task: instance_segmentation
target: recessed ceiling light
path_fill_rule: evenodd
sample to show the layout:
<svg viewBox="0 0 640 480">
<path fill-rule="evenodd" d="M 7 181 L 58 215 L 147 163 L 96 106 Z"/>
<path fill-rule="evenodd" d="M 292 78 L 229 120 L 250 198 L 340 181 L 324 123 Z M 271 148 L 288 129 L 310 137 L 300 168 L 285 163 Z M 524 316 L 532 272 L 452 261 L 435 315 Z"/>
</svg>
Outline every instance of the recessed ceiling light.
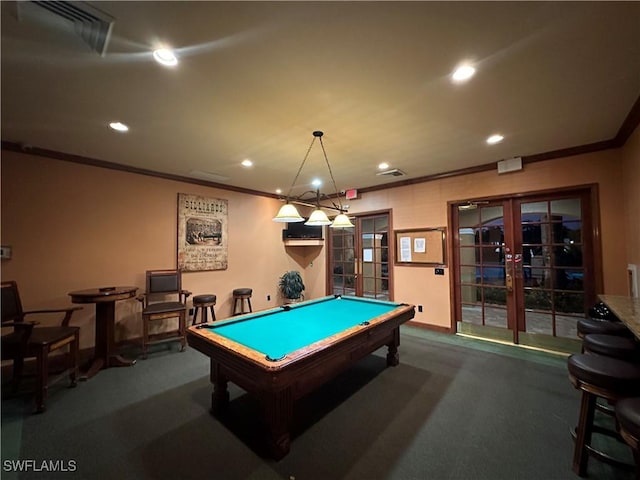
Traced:
<svg viewBox="0 0 640 480">
<path fill-rule="evenodd" d="M 383 162 L 379 164 L 378 167 L 379 170 L 385 170 L 389 168 L 389 164 L 387 162 Z"/>
<path fill-rule="evenodd" d="M 173 66 L 177 65 L 178 61 L 175 55 L 172 50 L 163 48 L 153 50 L 153 56 L 156 61 L 161 64 L 165 66 Z"/>
<path fill-rule="evenodd" d="M 452 80 L 455 82 L 463 82 L 470 79 L 475 73 L 475 68 L 470 65 L 467 64 L 459 66 L 453 73 L 452 76 Z"/>
<path fill-rule="evenodd" d="M 505 138 L 501 135 L 499 134 L 495 134 L 490 136 L 486 139 L 486 142 L 491 145 L 496 144 L 502 141 Z"/>
<path fill-rule="evenodd" d="M 253 166 L 253 162 L 251 160 L 247 159 L 246 159 L 241 162 L 241 164 L 245 167 L 249 167 Z"/>
<path fill-rule="evenodd" d="M 126 132 L 130 129 L 127 125 L 120 122 L 112 122 L 108 125 L 113 129 L 119 132 Z"/>
<path fill-rule="evenodd" d="M 320 187 L 322 185 L 322 181 L 319 179 L 313 179 L 311 183 L 314 187 Z"/>
<path fill-rule="evenodd" d="M 281 194 L 282 192 L 283 191 L 279 188 L 275 190 L 276 195 L 277 194 Z"/>
</svg>

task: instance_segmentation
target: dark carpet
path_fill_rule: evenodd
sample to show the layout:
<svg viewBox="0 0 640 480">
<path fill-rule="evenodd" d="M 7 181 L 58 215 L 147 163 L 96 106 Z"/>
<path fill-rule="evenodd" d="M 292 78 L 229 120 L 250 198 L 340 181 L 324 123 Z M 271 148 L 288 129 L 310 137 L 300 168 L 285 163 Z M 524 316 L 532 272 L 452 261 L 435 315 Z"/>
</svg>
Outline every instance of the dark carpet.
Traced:
<svg viewBox="0 0 640 480">
<path fill-rule="evenodd" d="M 256 434 L 257 406 L 251 397 L 230 383 L 231 405 L 222 422 L 209 414 L 211 391 L 208 358 L 191 348 L 179 354 L 175 345 L 158 346 L 147 360 L 139 360 L 133 368 L 110 368 L 72 390 L 62 384 L 50 390 L 47 413 L 31 415 L 32 397 L 24 395 L 6 397 L 2 403 L 2 479 L 283 479 L 287 480 L 364 479 L 579 479 L 570 469 L 573 445 L 569 432 L 578 418 L 579 395 L 568 382 L 565 358 L 551 354 L 403 327 L 400 350 L 400 365 L 394 368 L 385 367 L 385 350 L 379 350 L 296 404 L 291 453 L 279 462 L 266 458 Z M 633 475 L 590 459 L 588 476 L 593 479 L 632 479 Z M 65 467 L 66 471 L 49 471 L 49 466 Z M 16 462 L 34 460 L 30 465 Z"/>
</svg>

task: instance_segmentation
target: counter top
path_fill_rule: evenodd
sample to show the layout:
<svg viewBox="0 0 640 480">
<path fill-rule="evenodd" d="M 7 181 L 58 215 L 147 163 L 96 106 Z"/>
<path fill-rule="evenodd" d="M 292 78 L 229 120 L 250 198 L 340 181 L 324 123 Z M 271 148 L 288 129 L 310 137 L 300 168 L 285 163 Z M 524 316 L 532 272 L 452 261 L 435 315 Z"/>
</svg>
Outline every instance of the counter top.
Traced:
<svg viewBox="0 0 640 480">
<path fill-rule="evenodd" d="M 602 294 L 598 296 L 602 302 L 606 304 L 613 313 L 634 333 L 636 337 L 640 339 L 640 298 L 636 298 L 627 296 L 607 295 Z"/>
</svg>

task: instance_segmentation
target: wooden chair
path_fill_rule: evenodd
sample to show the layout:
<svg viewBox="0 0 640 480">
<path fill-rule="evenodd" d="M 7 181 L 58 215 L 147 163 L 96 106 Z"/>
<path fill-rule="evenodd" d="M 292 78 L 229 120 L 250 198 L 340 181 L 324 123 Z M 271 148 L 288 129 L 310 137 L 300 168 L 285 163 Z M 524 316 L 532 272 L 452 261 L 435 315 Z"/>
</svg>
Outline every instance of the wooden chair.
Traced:
<svg viewBox="0 0 640 480">
<path fill-rule="evenodd" d="M 147 359 L 148 351 L 148 345 L 163 342 L 179 339 L 181 343 L 181 351 L 184 351 L 186 344 L 186 300 L 192 293 L 181 288 L 181 272 L 177 270 L 151 270 L 146 272 L 146 292 L 137 297 L 143 308 L 142 313 L 143 327 L 142 344 L 143 358 Z M 152 321 L 164 320 L 170 318 L 178 318 L 178 330 L 149 335 L 149 326 Z"/>
<path fill-rule="evenodd" d="M 16 390 L 22 375 L 25 358 L 36 357 L 36 392 L 35 399 L 37 412 L 42 412 L 46 409 L 45 404 L 48 387 L 68 374 L 72 386 L 76 386 L 78 371 L 79 327 L 73 327 L 69 325 L 73 312 L 82 309 L 79 305 L 63 309 L 55 309 L 24 311 L 21 302 L 16 281 L 2 281 L 1 286 L 1 300 L 2 311 L 1 318 L 3 331 L 12 327 L 12 331 L 2 335 L 1 342 L 2 360 L 13 360 L 13 376 L 12 381 Z M 37 322 L 26 322 L 25 317 L 29 315 L 59 313 L 65 313 L 60 326 L 37 327 Z M 50 353 L 67 350 L 63 356 L 67 360 L 65 371 L 49 379 L 49 367 Z"/>
</svg>

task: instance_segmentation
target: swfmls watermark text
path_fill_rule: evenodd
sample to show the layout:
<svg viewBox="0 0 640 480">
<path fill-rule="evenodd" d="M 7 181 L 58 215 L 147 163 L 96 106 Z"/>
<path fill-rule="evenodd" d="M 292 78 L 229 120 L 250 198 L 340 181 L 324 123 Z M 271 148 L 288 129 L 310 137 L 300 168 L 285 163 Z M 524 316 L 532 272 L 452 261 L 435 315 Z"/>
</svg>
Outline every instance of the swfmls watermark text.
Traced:
<svg viewBox="0 0 640 480">
<path fill-rule="evenodd" d="M 41 460 L 29 459 L 20 459 L 16 460 L 3 460 L 2 465 L 3 471 L 8 472 L 75 472 L 77 469 L 77 464 L 76 460 L 46 459 Z"/>
</svg>

